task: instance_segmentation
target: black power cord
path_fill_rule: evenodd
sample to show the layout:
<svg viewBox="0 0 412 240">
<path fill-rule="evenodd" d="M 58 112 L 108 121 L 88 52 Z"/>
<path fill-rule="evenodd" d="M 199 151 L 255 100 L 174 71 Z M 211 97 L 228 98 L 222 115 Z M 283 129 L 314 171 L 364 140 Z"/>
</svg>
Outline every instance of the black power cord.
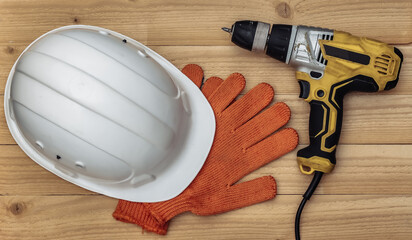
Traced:
<svg viewBox="0 0 412 240">
<path fill-rule="evenodd" d="M 308 199 L 309 200 L 310 199 L 318 185 L 323 175 L 323 172 L 315 171 L 314 177 L 313 178 L 305 193 L 303 194 L 303 198 L 300 204 L 296 214 L 295 223 L 295 238 L 296 240 L 300 240 L 300 217 L 303 209 Z"/>
</svg>

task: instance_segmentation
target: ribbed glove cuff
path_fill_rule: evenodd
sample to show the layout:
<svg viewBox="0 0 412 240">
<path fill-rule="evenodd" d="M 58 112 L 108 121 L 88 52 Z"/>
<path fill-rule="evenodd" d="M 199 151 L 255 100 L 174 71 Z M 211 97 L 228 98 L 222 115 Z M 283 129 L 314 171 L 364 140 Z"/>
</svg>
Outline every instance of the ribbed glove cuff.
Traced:
<svg viewBox="0 0 412 240">
<path fill-rule="evenodd" d="M 165 224 L 171 219 L 175 216 L 179 214 L 184 212 L 189 211 L 192 209 L 190 201 L 186 198 L 183 198 L 179 196 L 177 197 L 172 199 L 164 202 L 154 203 L 142 203 L 145 207 L 158 222 L 160 224 Z"/>
<path fill-rule="evenodd" d="M 144 229 L 148 231 L 154 232 L 158 234 L 165 235 L 167 232 L 168 225 L 166 222 L 162 224 L 159 223 L 156 218 L 153 217 L 151 213 L 142 203 L 138 203 L 121 200 L 119 200 L 117 207 L 113 213 L 113 217 L 118 220 L 129 223 L 133 223 L 139 225 Z"/>
</svg>

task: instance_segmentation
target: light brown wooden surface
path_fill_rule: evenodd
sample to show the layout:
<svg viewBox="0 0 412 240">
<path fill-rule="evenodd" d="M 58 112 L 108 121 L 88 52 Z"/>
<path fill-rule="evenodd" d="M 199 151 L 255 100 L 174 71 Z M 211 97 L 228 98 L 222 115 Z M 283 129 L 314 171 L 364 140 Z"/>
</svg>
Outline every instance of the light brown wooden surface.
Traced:
<svg viewBox="0 0 412 240">
<path fill-rule="evenodd" d="M 224 78 L 232 72 L 240 72 L 246 76 L 248 90 L 263 80 L 275 87 L 275 101 L 285 101 L 292 109 L 292 118 L 288 126 L 296 128 L 300 136 L 299 150 L 308 143 L 308 104 L 298 98 L 299 89 L 292 69 L 268 57 L 254 54 L 234 46 L 220 27 L 229 26 L 236 20 L 251 19 L 275 23 L 302 24 L 332 28 L 374 38 L 394 44 L 403 52 L 405 58 L 398 86 L 393 90 L 380 94 L 350 94 L 346 96 L 343 129 L 339 148 L 337 153 L 338 163 L 333 173 L 325 176 L 316 192 L 305 208 L 302 218 L 302 239 L 412 239 L 412 60 L 412 1 L 374 1 L 370 0 L 328 1 L 319 0 L 263 1 L 252 0 L 246 1 L 149 1 L 130 0 L 104 1 L 0 0 L 0 102 L 3 102 L 4 88 L 10 68 L 26 46 L 40 35 L 56 27 L 72 24 L 85 24 L 101 26 L 120 32 L 146 44 L 180 68 L 189 63 L 196 63 L 204 67 L 206 78 L 215 75 Z M 116 200 L 90 192 L 67 182 L 46 171 L 27 157 L 15 143 L 7 128 L 2 112 L 0 118 L 0 239 L 227 239 L 293 239 L 294 216 L 299 202 L 312 177 L 300 174 L 295 160 L 296 150 L 249 175 L 243 181 L 266 175 L 274 175 L 278 184 L 278 196 L 273 200 L 246 208 L 215 216 L 201 217 L 186 213 L 172 220 L 167 237 L 144 232 L 136 226 L 115 221 L 111 216 Z"/>
</svg>

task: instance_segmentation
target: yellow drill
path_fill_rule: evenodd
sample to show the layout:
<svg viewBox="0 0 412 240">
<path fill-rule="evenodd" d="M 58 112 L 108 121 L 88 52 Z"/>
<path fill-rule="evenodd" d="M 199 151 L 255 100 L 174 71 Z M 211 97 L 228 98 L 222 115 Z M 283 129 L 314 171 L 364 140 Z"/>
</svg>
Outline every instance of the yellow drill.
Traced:
<svg viewBox="0 0 412 240">
<path fill-rule="evenodd" d="M 357 37 L 345 32 L 315 27 L 277 24 L 271 25 L 263 22 L 246 20 L 234 23 L 231 28 L 221 28 L 230 33 L 232 42 L 241 47 L 252 51 L 263 52 L 272 57 L 295 67 L 300 90 L 300 97 L 310 104 L 309 133 L 310 145 L 298 151 L 297 159 L 301 172 L 305 174 L 316 174 L 304 195 L 296 216 L 295 225 L 295 233 L 296 239 L 300 239 L 299 232 L 299 223 L 300 215 L 304 205 L 314 192 L 323 174 L 331 172 L 336 164 L 335 154 L 340 135 L 342 123 L 343 96 L 350 91 L 375 92 L 394 88 L 398 82 L 403 56 L 399 49 L 379 41 L 363 37 Z"/>
</svg>

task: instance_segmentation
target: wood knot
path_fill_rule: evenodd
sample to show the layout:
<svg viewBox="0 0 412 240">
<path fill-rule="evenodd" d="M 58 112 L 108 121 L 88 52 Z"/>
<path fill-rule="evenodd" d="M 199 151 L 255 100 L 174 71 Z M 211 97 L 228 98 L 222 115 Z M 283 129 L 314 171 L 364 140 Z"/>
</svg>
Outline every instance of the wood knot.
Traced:
<svg viewBox="0 0 412 240">
<path fill-rule="evenodd" d="M 26 208 L 25 204 L 20 202 L 16 202 L 16 203 L 11 204 L 9 208 L 10 212 L 14 214 L 14 215 L 18 215 L 22 214 L 22 213 L 25 209 Z"/>
<path fill-rule="evenodd" d="M 74 17 L 73 21 L 75 24 L 79 23 L 79 21 L 77 17 Z"/>
<path fill-rule="evenodd" d="M 290 18 L 291 16 L 291 10 L 289 4 L 286 3 L 286 2 L 283 2 L 279 3 L 276 7 L 276 11 L 278 14 L 280 16 L 284 18 Z"/>
<path fill-rule="evenodd" d="M 5 50 L 5 52 L 9 54 L 13 54 L 15 51 L 16 50 L 12 47 L 11 46 L 7 46 Z"/>
</svg>

